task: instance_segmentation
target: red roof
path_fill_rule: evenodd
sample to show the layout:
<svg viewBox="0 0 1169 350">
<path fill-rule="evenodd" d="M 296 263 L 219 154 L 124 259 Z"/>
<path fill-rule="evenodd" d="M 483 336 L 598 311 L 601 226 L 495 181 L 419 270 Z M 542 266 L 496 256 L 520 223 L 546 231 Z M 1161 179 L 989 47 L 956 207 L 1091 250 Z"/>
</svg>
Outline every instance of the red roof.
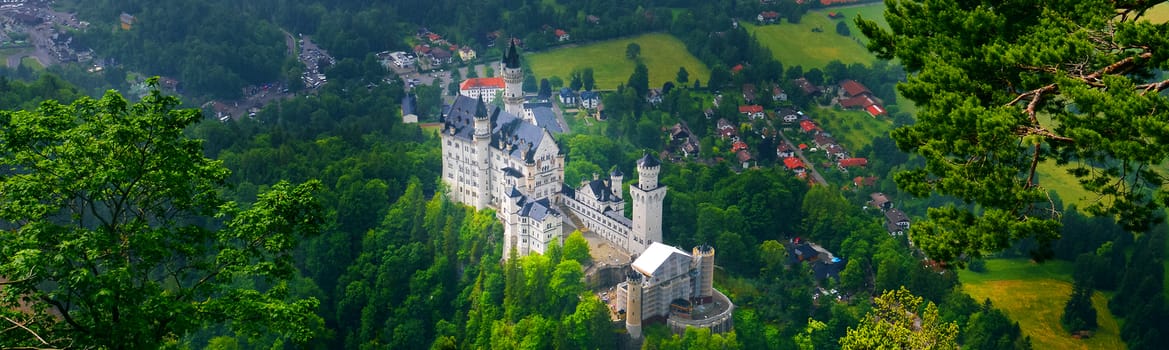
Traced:
<svg viewBox="0 0 1169 350">
<path fill-rule="evenodd" d="M 732 146 L 732 152 L 737 152 L 741 150 L 745 150 L 749 148 L 749 146 L 745 143 L 741 141 L 735 141 Z"/>
<path fill-rule="evenodd" d="M 733 73 L 737 73 L 741 71 L 744 67 L 742 64 L 737 64 L 731 68 L 731 70 Z"/>
<path fill-rule="evenodd" d="M 561 29 L 557 29 L 555 30 L 555 34 L 557 37 L 561 37 L 564 36 L 568 34 L 567 32 Z"/>
<path fill-rule="evenodd" d="M 866 108 L 877 103 L 867 95 L 859 95 L 840 100 L 840 105 L 845 108 Z"/>
<path fill-rule="evenodd" d="M 803 168 L 804 166 L 803 162 L 799 158 L 795 157 L 789 157 L 784 159 L 784 164 L 786 168 L 790 170 L 794 170 L 799 168 Z"/>
<path fill-rule="evenodd" d="M 804 150 L 808 148 L 808 146 L 804 143 L 802 143 L 798 145 L 798 147 L 800 150 Z"/>
<path fill-rule="evenodd" d="M 863 158 L 847 158 L 839 161 L 839 165 L 842 167 L 862 167 L 867 165 L 867 159 Z"/>
<path fill-rule="evenodd" d="M 764 109 L 761 105 L 746 105 L 744 106 L 739 106 L 739 112 L 745 114 L 762 113 Z"/>
<path fill-rule="evenodd" d="M 491 78 L 470 78 L 464 81 L 460 86 L 460 90 L 464 90 L 488 88 L 497 88 L 502 89 L 506 87 L 506 81 L 501 77 L 495 77 Z"/>
<path fill-rule="evenodd" d="M 805 119 L 800 122 L 800 125 L 801 129 L 805 132 L 811 132 L 817 130 L 818 128 L 814 122 L 810 120 Z"/>
<path fill-rule="evenodd" d="M 844 80 L 841 84 L 841 88 L 845 91 L 845 96 L 850 97 L 871 93 L 865 86 L 853 80 Z"/>
<path fill-rule="evenodd" d="M 879 105 L 874 104 L 864 108 L 874 117 L 885 114 L 886 113 L 884 109 Z"/>
<path fill-rule="evenodd" d="M 765 11 L 761 13 L 762 17 L 766 19 L 776 19 L 779 17 L 779 13 L 775 11 Z"/>
<path fill-rule="evenodd" d="M 428 39 L 432 41 L 437 41 L 443 38 L 439 35 L 435 33 L 430 33 L 428 34 L 427 35 Z"/>
<path fill-rule="evenodd" d="M 752 159 L 752 158 L 749 152 L 745 150 L 740 150 L 736 152 L 737 159 L 741 162 L 746 162 Z"/>
</svg>

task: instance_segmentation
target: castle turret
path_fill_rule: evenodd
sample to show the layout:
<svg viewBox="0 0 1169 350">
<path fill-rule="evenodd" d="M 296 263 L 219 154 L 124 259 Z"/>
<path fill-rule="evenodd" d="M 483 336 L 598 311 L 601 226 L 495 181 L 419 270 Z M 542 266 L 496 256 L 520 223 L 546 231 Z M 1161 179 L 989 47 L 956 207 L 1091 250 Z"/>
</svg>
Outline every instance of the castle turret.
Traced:
<svg viewBox="0 0 1169 350">
<path fill-rule="evenodd" d="M 626 311 L 626 328 L 628 332 L 633 339 L 641 339 L 642 321 L 642 275 L 637 272 L 631 272 L 627 277 L 627 290 L 628 288 Z"/>
<path fill-rule="evenodd" d="M 475 149 L 475 157 L 478 167 L 476 170 L 476 188 L 478 192 L 478 197 L 473 201 L 478 209 L 483 209 L 488 207 L 491 203 L 491 199 L 493 195 L 490 184 L 492 184 L 490 171 L 489 152 L 488 148 L 490 141 L 491 122 L 483 99 L 481 96 L 477 103 L 474 118 L 474 125 L 473 146 Z"/>
<path fill-rule="evenodd" d="M 507 53 L 505 54 L 501 63 L 502 73 L 505 83 L 505 90 L 504 94 L 505 110 L 513 115 L 523 117 L 523 106 L 524 98 L 522 89 L 523 79 L 523 74 L 518 53 L 514 41 L 512 41 L 509 46 Z"/>
<path fill-rule="evenodd" d="M 639 253 L 654 242 L 662 242 L 662 214 L 667 188 L 663 186 L 659 186 L 657 180 L 660 169 L 660 162 L 647 152 L 637 163 L 638 177 L 638 183 L 630 186 L 630 193 L 633 200 L 632 236 L 626 245 L 626 250 L 632 253 Z"/>
<path fill-rule="evenodd" d="M 623 173 L 615 165 L 610 174 L 611 186 L 612 195 L 616 198 L 622 198 L 622 193 Z"/>
<path fill-rule="evenodd" d="M 695 304 L 707 304 L 713 299 L 713 287 L 714 265 L 715 252 L 714 248 L 708 245 L 702 245 L 693 248 L 692 255 L 695 261 L 695 267 L 698 272 L 694 297 L 693 297 Z"/>
</svg>

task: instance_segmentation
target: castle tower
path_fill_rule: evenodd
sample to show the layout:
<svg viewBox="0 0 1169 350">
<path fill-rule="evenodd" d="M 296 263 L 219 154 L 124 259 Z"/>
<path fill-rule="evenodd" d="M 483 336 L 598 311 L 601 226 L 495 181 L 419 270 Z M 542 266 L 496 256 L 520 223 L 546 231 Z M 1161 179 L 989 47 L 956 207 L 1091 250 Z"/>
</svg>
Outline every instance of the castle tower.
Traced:
<svg viewBox="0 0 1169 350">
<path fill-rule="evenodd" d="M 505 81 L 505 90 L 504 94 L 505 110 L 513 115 L 523 117 L 523 107 L 524 97 L 522 89 L 523 79 L 523 73 L 520 63 L 520 59 L 516 49 L 515 42 L 511 41 L 509 48 L 502 61 L 502 75 Z"/>
<path fill-rule="evenodd" d="M 611 186 L 612 195 L 618 198 L 622 197 L 622 189 L 623 173 L 615 165 L 610 174 Z"/>
<path fill-rule="evenodd" d="M 714 258 L 715 252 L 714 248 L 708 245 L 704 245 L 693 248 L 692 255 L 694 257 L 696 265 L 695 267 L 698 271 L 697 281 L 695 281 L 695 293 L 693 297 L 695 304 L 707 304 L 712 300 L 713 295 Z"/>
<path fill-rule="evenodd" d="M 639 254 L 652 243 L 662 241 L 662 216 L 664 201 L 667 191 L 666 186 L 658 186 L 658 176 L 660 169 L 660 162 L 648 153 L 637 161 L 638 183 L 630 186 L 630 193 L 633 200 L 633 214 L 632 241 L 627 242 L 626 248 L 630 253 Z"/>
<path fill-rule="evenodd" d="M 502 222 L 504 229 L 504 244 L 502 253 L 502 259 L 507 260 L 510 256 L 510 252 L 515 249 L 518 257 L 526 255 L 526 248 L 518 245 L 521 231 L 519 219 L 517 214 L 519 211 L 519 202 L 522 196 L 513 185 L 509 191 L 502 193 L 502 199 L 497 215 Z"/>
<path fill-rule="evenodd" d="M 628 290 L 626 310 L 626 328 L 628 332 L 633 339 L 640 339 L 642 327 L 642 275 L 637 272 L 631 272 L 627 277 L 627 286 Z"/>
<path fill-rule="evenodd" d="M 477 209 L 481 210 L 489 206 L 492 195 L 491 190 L 491 181 L 489 161 L 489 153 L 488 146 L 490 142 L 491 120 L 490 122 L 486 106 L 481 96 L 476 107 L 474 126 L 473 145 L 476 151 L 475 156 L 478 168 L 473 170 L 475 173 L 475 182 L 479 197 L 473 200 Z"/>
</svg>

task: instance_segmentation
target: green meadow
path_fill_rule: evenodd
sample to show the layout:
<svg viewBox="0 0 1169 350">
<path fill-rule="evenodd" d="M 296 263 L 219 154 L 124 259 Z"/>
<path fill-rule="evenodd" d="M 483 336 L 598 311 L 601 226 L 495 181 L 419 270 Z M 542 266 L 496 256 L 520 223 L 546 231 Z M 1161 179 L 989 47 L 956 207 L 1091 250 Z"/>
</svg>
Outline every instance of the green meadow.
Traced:
<svg viewBox="0 0 1169 350">
<path fill-rule="evenodd" d="M 893 128 L 892 122 L 886 117 L 878 119 L 871 116 L 866 111 L 854 110 L 843 110 L 825 107 L 816 109 L 813 117 L 824 129 L 832 134 L 846 148 L 854 151 L 871 144 L 874 138 L 888 134 Z"/>
<path fill-rule="evenodd" d="M 1072 288 L 1071 277 L 1072 263 L 1060 261 L 1050 261 L 1040 264 L 1021 259 L 991 259 L 986 261 L 988 272 L 977 273 L 966 270 L 958 272 L 963 290 L 976 300 L 990 299 L 994 305 L 1008 314 L 1011 319 L 1018 322 L 1024 334 L 1030 336 L 1034 349 L 1126 349 L 1125 345 L 1119 336 L 1119 324 L 1107 308 L 1107 300 L 1104 294 L 1097 292 L 1092 299 L 1097 310 L 1099 327 L 1093 337 L 1086 339 L 1075 339 L 1063 330 L 1059 320 Z"/>
<path fill-rule="evenodd" d="M 525 55 L 524 60 L 528 61 L 534 75 L 539 79 L 557 76 L 563 79 L 567 86 L 572 70 L 593 68 L 597 89 L 604 90 L 615 89 L 618 85 L 627 82 L 636 65 L 636 61 L 627 59 L 625 55 L 627 44 L 636 43 L 641 47 L 640 59 L 649 69 L 650 87 L 659 87 L 666 82 L 675 80 L 679 67 L 685 67 L 689 74 L 691 82 L 698 78 L 704 85 L 710 77 L 710 70 L 687 50 L 682 42 L 669 34 L 661 33 L 651 33 L 637 36 L 580 45 L 571 45 L 542 52 Z"/>
<path fill-rule="evenodd" d="M 860 63 L 870 65 L 877 59 L 863 46 L 864 38 L 853 22 L 858 15 L 864 18 L 874 20 L 883 26 L 887 26 L 882 14 L 884 9 L 884 3 L 874 3 L 866 5 L 837 9 L 828 9 L 808 12 L 796 25 L 782 20 L 780 24 L 758 25 L 745 21 L 741 22 L 785 67 L 802 66 L 805 70 L 816 67 L 824 67 L 829 61 L 838 60 L 845 64 Z M 839 35 L 836 31 L 837 23 L 842 21 L 848 23 L 851 33 L 848 37 Z M 828 17 L 828 12 L 838 12 L 845 18 L 833 19 Z"/>
</svg>

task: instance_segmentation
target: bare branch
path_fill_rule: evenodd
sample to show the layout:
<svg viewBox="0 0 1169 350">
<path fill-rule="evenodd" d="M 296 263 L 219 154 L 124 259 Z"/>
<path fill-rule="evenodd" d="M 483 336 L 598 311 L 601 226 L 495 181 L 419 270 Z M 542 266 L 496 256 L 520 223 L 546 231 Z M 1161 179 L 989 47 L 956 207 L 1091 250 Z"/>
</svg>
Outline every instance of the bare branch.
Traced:
<svg viewBox="0 0 1169 350">
<path fill-rule="evenodd" d="M 1145 90 L 1141 92 L 1141 97 L 1150 92 L 1158 93 L 1164 90 L 1169 87 L 1169 79 L 1158 82 L 1138 85 L 1135 88 L 1139 90 Z"/>
<path fill-rule="evenodd" d="M 22 323 L 5 316 L 0 316 L 0 317 L 9 322 L 13 324 L 14 326 L 24 330 L 34 337 L 44 345 L 52 345 L 34 331 L 25 326 L 26 323 Z M 15 347 L 11 349 L 16 349 Z"/>
</svg>

